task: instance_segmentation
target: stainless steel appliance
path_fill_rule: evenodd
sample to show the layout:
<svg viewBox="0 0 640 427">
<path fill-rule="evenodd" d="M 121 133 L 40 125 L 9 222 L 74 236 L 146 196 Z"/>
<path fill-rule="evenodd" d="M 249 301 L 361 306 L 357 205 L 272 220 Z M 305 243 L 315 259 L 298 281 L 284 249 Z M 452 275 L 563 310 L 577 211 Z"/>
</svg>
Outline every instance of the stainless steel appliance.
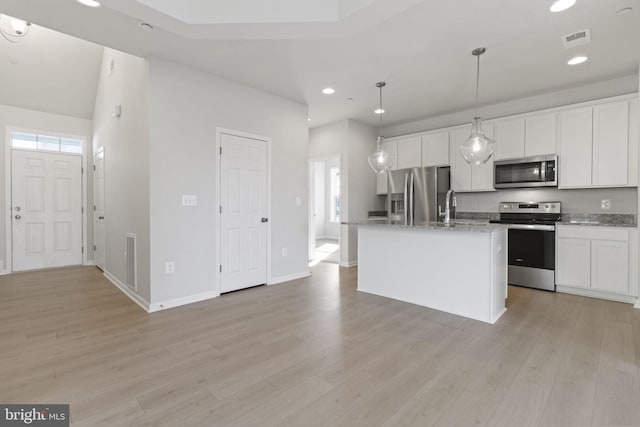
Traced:
<svg viewBox="0 0 640 427">
<path fill-rule="evenodd" d="M 428 167 L 397 170 L 388 173 L 388 190 L 387 203 L 388 219 L 409 224 L 424 222 L 431 222 L 441 220 L 444 212 L 446 194 L 449 189 L 450 180 L 449 175 L 450 167 Z"/>
<path fill-rule="evenodd" d="M 498 189 L 503 188 L 544 187 L 557 187 L 557 170 L 558 160 L 556 155 L 547 155 L 545 156 L 540 156 L 517 159 L 503 160 L 494 162 L 494 188 Z"/>
<path fill-rule="evenodd" d="M 555 291 L 555 223 L 561 219 L 561 202 L 501 202 L 499 208 L 500 220 L 490 222 L 508 224 L 508 284 L 523 286 L 551 291 Z"/>
</svg>

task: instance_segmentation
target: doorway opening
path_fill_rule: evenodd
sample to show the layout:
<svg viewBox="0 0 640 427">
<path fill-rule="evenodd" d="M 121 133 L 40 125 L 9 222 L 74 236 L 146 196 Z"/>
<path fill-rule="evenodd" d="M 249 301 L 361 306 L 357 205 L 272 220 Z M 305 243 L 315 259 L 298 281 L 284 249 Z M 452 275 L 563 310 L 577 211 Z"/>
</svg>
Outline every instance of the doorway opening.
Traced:
<svg viewBox="0 0 640 427">
<path fill-rule="evenodd" d="M 314 266 L 321 262 L 340 263 L 340 227 L 342 205 L 341 194 L 341 178 L 340 157 L 310 161 L 309 168 L 310 180 L 310 205 L 309 238 L 310 245 L 309 250 L 310 266 Z"/>
</svg>

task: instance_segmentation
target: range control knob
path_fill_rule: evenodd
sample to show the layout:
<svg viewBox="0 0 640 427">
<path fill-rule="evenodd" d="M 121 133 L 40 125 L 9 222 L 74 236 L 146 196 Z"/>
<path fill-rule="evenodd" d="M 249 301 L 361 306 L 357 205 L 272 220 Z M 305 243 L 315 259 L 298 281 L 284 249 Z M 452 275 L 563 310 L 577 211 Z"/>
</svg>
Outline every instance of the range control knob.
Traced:
<svg viewBox="0 0 640 427">
<path fill-rule="evenodd" d="M 549 204 L 545 204 L 544 207 L 545 210 L 547 210 L 551 207 L 550 206 Z"/>
</svg>

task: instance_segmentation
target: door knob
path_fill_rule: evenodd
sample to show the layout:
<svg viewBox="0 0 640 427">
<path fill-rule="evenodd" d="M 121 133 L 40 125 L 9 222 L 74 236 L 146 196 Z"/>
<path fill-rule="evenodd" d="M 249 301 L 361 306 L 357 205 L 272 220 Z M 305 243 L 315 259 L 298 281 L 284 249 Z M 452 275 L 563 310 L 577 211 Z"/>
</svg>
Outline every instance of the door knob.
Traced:
<svg viewBox="0 0 640 427">
<path fill-rule="evenodd" d="M 262 219 L 261 217 L 261 222 L 264 223 L 268 222 L 268 218 L 264 217 Z"/>
<path fill-rule="evenodd" d="M 19 219 L 17 220 L 21 219 L 21 215 L 15 215 L 15 219 Z"/>
<path fill-rule="evenodd" d="M 17 206 L 16 208 L 15 206 L 15 211 L 20 211 L 21 209 L 21 207 Z"/>
<path fill-rule="evenodd" d="M 99 216 L 98 219 L 100 220 L 104 220 L 104 216 Z"/>
</svg>

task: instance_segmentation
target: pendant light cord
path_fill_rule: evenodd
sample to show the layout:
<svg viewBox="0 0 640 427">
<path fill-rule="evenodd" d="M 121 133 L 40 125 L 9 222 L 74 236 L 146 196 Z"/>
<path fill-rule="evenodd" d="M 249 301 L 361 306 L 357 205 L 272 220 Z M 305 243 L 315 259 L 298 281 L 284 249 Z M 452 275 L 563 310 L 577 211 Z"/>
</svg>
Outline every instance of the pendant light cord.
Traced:
<svg viewBox="0 0 640 427">
<path fill-rule="evenodd" d="M 475 118 L 479 118 L 479 86 L 480 66 L 480 55 L 476 55 L 477 57 L 477 69 L 476 90 L 476 105 Z"/>
<path fill-rule="evenodd" d="M 382 102 L 382 91 L 383 85 L 380 85 L 379 88 L 379 98 L 380 104 L 379 125 L 379 136 L 382 136 L 382 126 L 383 120 L 382 115 L 383 117 Z"/>
</svg>

